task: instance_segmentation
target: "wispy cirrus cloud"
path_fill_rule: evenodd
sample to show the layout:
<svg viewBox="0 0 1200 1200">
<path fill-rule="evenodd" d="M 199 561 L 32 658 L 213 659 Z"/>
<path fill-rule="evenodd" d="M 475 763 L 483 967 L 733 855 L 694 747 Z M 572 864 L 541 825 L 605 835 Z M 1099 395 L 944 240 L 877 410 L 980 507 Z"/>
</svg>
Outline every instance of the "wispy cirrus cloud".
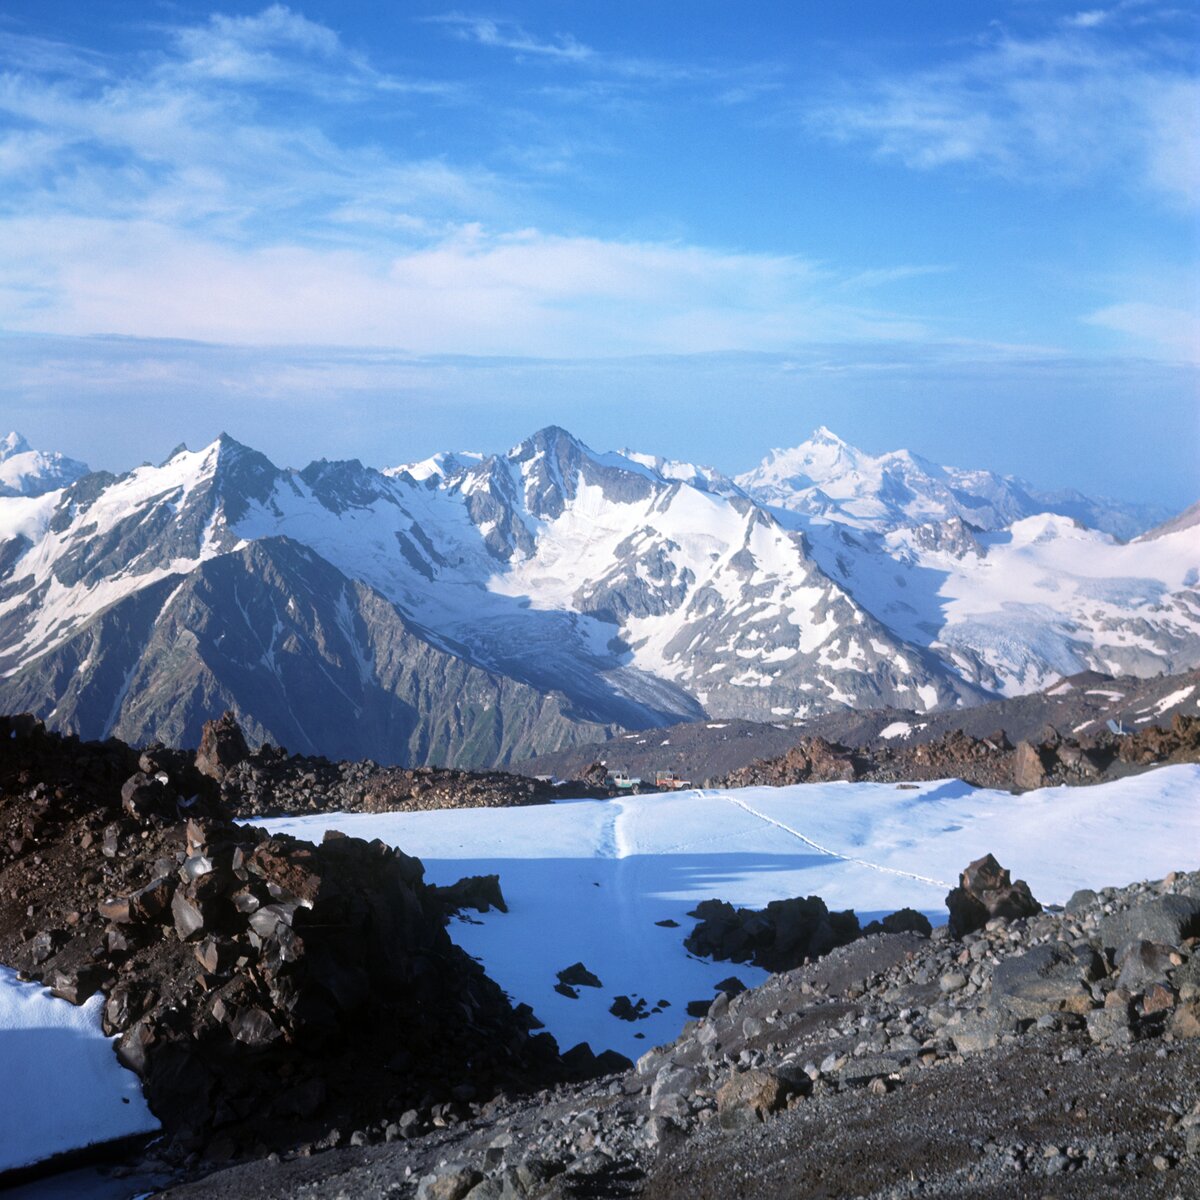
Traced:
<svg viewBox="0 0 1200 1200">
<path fill-rule="evenodd" d="M 598 49 L 581 41 L 569 32 L 557 32 L 549 36 L 534 35 L 517 22 L 453 11 L 426 19 L 428 23 L 443 26 L 459 39 L 490 48 L 509 51 L 522 58 L 585 68 L 594 73 L 620 78 L 667 84 L 731 81 L 750 80 L 747 71 L 726 63 L 703 63 L 670 61 L 665 59 L 630 56 Z"/>
<path fill-rule="evenodd" d="M 162 51 L 133 62 L 103 62 L 90 72 L 77 72 L 70 48 L 53 44 L 51 54 L 35 39 L 0 39 L 0 182 L 0 212 L 80 213 L 95 217 L 162 220 L 181 226 L 203 226 L 208 234 L 254 240 L 270 228 L 296 238 L 345 238 L 346 212 L 380 214 L 379 230 L 390 235 L 406 224 L 495 216 L 510 188 L 479 165 L 454 167 L 441 158 L 398 155 L 380 142 L 331 136 L 326 118 L 351 108 L 376 114 L 411 92 L 425 99 L 454 96 L 458 86 L 434 80 L 404 79 L 375 69 L 363 56 L 346 48 L 335 32 L 278 4 L 253 17 L 212 16 L 203 24 L 165 29 Z M 306 102 L 295 107 L 264 102 L 262 95 L 282 88 L 302 93 Z"/>
<path fill-rule="evenodd" d="M 1200 363 L 1200 317 L 1196 312 L 1173 306 L 1140 300 L 1132 300 L 1105 306 L 1083 317 L 1086 323 L 1127 335 L 1136 341 L 1156 348 L 1159 352 L 1180 360 Z"/>
<path fill-rule="evenodd" d="M 1132 44 L 1122 38 L 1120 8 L 1084 11 L 1041 36 L 1018 37 L 996 28 L 980 43 L 930 68 L 849 78 L 839 92 L 806 109 L 805 124 L 819 136 L 870 147 L 875 153 L 923 171 L 962 165 L 1011 179 L 1072 184 L 1108 180 L 1152 194 L 1173 207 L 1194 207 L 1200 200 L 1200 77 L 1186 40 L 1164 30 L 1161 37 Z"/>
<path fill-rule="evenodd" d="M 429 18 L 429 22 L 445 26 L 461 39 L 487 46 L 535 56 L 578 63 L 598 61 L 597 52 L 591 47 L 583 44 L 570 34 L 557 34 L 548 39 L 540 39 L 530 34 L 518 23 L 453 12 Z"/>
<path fill-rule="evenodd" d="M 211 14 L 206 23 L 165 29 L 175 47 L 176 56 L 161 69 L 171 77 L 231 84 L 257 84 L 320 95 L 327 99 L 356 99 L 372 93 L 408 93 L 450 96 L 459 92 L 459 86 L 445 81 L 403 77 L 378 70 L 365 53 L 347 46 L 335 30 L 277 2 L 254 15 Z"/>
</svg>

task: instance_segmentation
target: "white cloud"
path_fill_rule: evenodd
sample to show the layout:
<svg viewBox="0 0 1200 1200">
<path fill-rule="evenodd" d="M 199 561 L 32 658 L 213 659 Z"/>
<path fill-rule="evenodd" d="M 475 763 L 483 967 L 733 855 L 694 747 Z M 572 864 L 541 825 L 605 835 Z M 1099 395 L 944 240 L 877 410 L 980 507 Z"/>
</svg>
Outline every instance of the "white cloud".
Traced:
<svg viewBox="0 0 1200 1200">
<path fill-rule="evenodd" d="M 460 39 L 491 48 L 511 51 L 518 55 L 578 67 L 585 67 L 595 72 L 632 80 L 669 84 L 736 79 L 741 83 L 752 82 L 753 77 L 741 78 L 743 74 L 725 65 L 704 65 L 626 56 L 602 51 L 581 42 L 570 33 L 557 33 L 548 39 L 536 37 L 516 22 L 453 12 L 426 19 L 431 23 L 447 27 Z"/>
<path fill-rule="evenodd" d="M 1080 11 L 1065 19 L 1065 24 L 1078 28 L 1094 28 L 1102 24 L 1109 19 L 1110 13 L 1106 10 L 1098 9 Z"/>
<path fill-rule="evenodd" d="M 1196 312 L 1166 305 L 1139 301 L 1130 301 L 1108 305 L 1084 317 L 1085 322 L 1130 336 L 1160 351 L 1187 361 L 1200 362 L 1200 317 Z"/>
<path fill-rule="evenodd" d="M 15 128 L 0 137 L 0 174 L 24 174 L 27 190 L 0 198 L 0 209 L 80 213 L 220 224 L 220 232 L 231 237 L 253 226 L 263 213 L 288 214 L 289 226 L 301 236 L 328 232 L 330 215 L 349 206 L 382 214 L 382 229 L 396 229 L 396 217 L 494 215 L 502 184 L 479 169 L 457 169 L 438 159 L 401 159 L 374 145 L 341 146 L 324 133 L 310 110 L 278 116 L 259 110 L 246 78 L 218 80 L 173 59 L 145 73 L 96 86 L 23 72 L 0 75 L 0 116 L 8 115 Z M 304 72 L 280 60 L 279 69 L 301 79 Z"/>
<path fill-rule="evenodd" d="M 216 78 L 243 82 L 278 81 L 289 73 L 275 50 L 283 48 L 327 60 L 345 56 L 338 34 L 327 27 L 310 20 L 282 5 L 274 4 L 257 15 L 233 17 L 213 14 L 206 25 L 179 29 L 174 36 L 190 70 Z"/>
<path fill-rule="evenodd" d="M 237 343 L 390 345 L 416 352 L 561 356 L 783 349 L 814 340 L 916 338 L 926 332 L 918 323 L 839 299 L 839 279 L 797 259 L 676 244 L 556 236 L 535 230 L 496 234 L 468 225 L 418 247 L 381 257 L 359 249 L 285 245 L 258 247 L 231 245 L 146 219 L 132 222 L 65 216 L 0 220 L 0 327 L 79 335 L 102 333 Z"/>
<path fill-rule="evenodd" d="M 430 19 L 452 29 L 458 37 L 491 47 L 511 50 L 519 53 L 575 62 L 590 61 L 596 59 L 596 52 L 569 34 L 559 34 L 549 41 L 540 40 L 526 32 L 521 26 L 513 22 L 452 13 Z"/>
<path fill-rule="evenodd" d="M 1040 38 L 1021 39 L 999 33 L 973 52 L 933 68 L 900 75 L 853 79 L 844 93 L 807 112 L 808 126 L 825 137 L 872 145 L 876 152 L 922 170 L 962 163 L 1014 179 L 1075 183 L 1104 176 L 1152 193 L 1173 206 L 1195 205 L 1200 199 L 1200 155 L 1194 130 L 1200 126 L 1200 80 L 1188 56 L 1166 39 L 1148 43 L 1153 50 L 1139 50 L 1098 30 L 1108 27 L 1107 13 L 1079 13 L 1068 28 Z"/>
<path fill-rule="evenodd" d="M 0 328 L 74 335 L 109 334 L 247 344 L 395 346 L 421 353 L 573 356 L 781 349 L 815 339 L 914 337 L 923 327 L 862 299 L 868 289 L 927 270 L 913 266 L 840 275 L 785 255 L 753 254 L 662 239 L 557 235 L 544 227 L 533 191 L 514 179 L 432 158 L 409 158 L 389 144 L 329 136 L 324 116 L 353 88 L 373 88 L 382 77 L 329 29 L 279 4 L 252 16 L 213 16 L 204 23 L 171 31 L 170 51 L 95 80 L 27 69 L 0 75 L 0 110 L 14 128 L 0 140 L 0 177 L 15 185 L 0 194 Z M 546 43 L 503 23 L 453 18 L 463 35 L 493 45 L 575 61 L 594 53 L 566 35 Z M 259 95 L 283 79 L 320 81 L 323 96 L 301 106 L 259 103 Z"/>
</svg>

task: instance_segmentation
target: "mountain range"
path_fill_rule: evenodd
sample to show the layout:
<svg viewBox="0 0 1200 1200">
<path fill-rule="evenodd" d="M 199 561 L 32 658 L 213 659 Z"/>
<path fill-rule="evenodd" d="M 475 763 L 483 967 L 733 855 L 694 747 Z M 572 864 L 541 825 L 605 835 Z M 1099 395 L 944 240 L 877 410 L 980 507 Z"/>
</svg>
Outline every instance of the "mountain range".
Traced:
<svg viewBox="0 0 1200 1200">
<path fill-rule="evenodd" d="M 8 437 L 6 463 L 34 454 L 0 498 L 0 710 L 37 712 L 50 726 L 91 736 L 195 745 L 204 719 L 233 707 L 252 741 L 272 740 L 294 750 L 413 764 L 492 765 L 673 722 L 710 719 L 797 720 L 842 708 L 891 707 L 923 713 L 1031 691 L 1083 670 L 1146 676 L 1200 665 L 1200 527 L 1188 518 L 1146 529 L 1168 513 L 1066 493 L 1047 493 L 995 473 L 938 467 L 904 451 L 872 458 L 822 429 L 796 449 L 772 452 L 758 469 L 732 480 L 711 469 L 631 451 L 596 453 L 561 428 L 548 427 L 503 454 L 449 453 L 379 471 L 352 460 L 284 469 L 225 435 L 198 452 L 181 447 L 164 462 L 114 477 Z"/>
</svg>

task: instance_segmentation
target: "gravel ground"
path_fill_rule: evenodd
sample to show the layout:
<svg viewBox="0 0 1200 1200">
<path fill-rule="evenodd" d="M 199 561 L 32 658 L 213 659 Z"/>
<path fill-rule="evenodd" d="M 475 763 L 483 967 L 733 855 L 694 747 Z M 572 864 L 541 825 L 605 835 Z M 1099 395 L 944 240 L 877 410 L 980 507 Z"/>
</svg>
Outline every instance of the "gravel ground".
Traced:
<svg viewBox="0 0 1200 1200">
<path fill-rule="evenodd" d="M 626 1074 L 485 1106 L 461 1124 L 372 1145 L 372 1131 L 346 1132 L 349 1145 L 320 1154 L 247 1163 L 168 1190 L 171 1200 L 396 1197 L 420 1200 L 521 1200 L 538 1197 L 648 1197 L 654 1200 L 963 1197 L 995 1199 L 1200 1197 L 1200 879 L 1200 873 L 1074 897 L 1067 909 L 1010 922 L 998 918 L 958 941 L 941 929 L 930 939 L 911 933 L 867 938 L 731 998 L 722 994 L 704 1019 L 689 1024 L 677 1042 L 650 1051 Z"/>
</svg>

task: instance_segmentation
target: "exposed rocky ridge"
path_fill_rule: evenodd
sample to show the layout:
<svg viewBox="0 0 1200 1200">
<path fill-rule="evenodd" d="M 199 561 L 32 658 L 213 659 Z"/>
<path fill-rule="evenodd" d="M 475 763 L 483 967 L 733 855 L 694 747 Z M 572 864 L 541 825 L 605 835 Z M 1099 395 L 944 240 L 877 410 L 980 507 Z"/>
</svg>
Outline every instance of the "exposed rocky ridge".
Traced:
<svg viewBox="0 0 1200 1200">
<path fill-rule="evenodd" d="M 381 766 L 371 760 L 334 762 L 321 756 L 288 754 L 286 750 L 266 743 L 251 751 L 232 712 L 226 712 L 220 719 L 206 722 L 194 766 L 219 786 L 222 811 L 239 818 L 295 815 L 307 812 L 384 812 L 470 807 L 507 807 L 551 802 L 557 790 L 540 780 L 501 772 L 477 772 L 431 767 L 406 768 Z M 186 753 L 155 746 L 150 753 L 186 758 Z"/>
<path fill-rule="evenodd" d="M 593 1071 L 597 1062 L 585 1046 L 562 1058 L 549 1035 L 534 1033 L 532 1013 L 512 1007 L 503 993 L 447 936 L 449 911 L 501 893 L 485 880 L 470 881 L 462 893 L 425 886 L 421 862 L 382 844 L 329 834 L 320 847 L 231 823 L 214 784 L 184 753 L 154 747 L 140 753 L 116 741 L 88 743 L 46 732 L 32 717 L 0 719 L 0 960 L 76 1004 L 102 991 L 105 1032 L 118 1035 L 117 1054 L 140 1077 L 174 1162 L 199 1151 L 214 1159 L 314 1143 L 334 1144 L 343 1124 L 452 1123 L 497 1092 Z"/>
<path fill-rule="evenodd" d="M 926 937 L 907 932 L 863 939 L 733 997 L 724 993 L 673 1043 L 650 1050 L 629 1073 L 495 1105 L 460 1128 L 402 1144 L 363 1142 L 316 1158 L 240 1167 L 168 1191 L 173 1200 L 199 1200 L 231 1194 L 255 1200 L 303 1194 L 317 1199 L 351 1195 L 500 1200 L 539 1197 L 769 1198 L 811 1195 L 901 1200 L 924 1196 L 995 1200 L 1053 1195 L 1064 1200 L 1190 1197 L 1200 1181 L 1200 872 L 1074 896 L 1065 908 L 1010 921 L 1000 917 L 957 940 L 945 926 Z"/>
<path fill-rule="evenodd" d="M 527 774 L 574 778 L 592 762 L 605 761 L 609 767 L 652 782 L 656 770 L 672 770 L 697 786 L 712 786 L 755 761 L 783 756 L 802 736 L 819 737 L 858 752 L 909 747 L 938 740 L 957 730 L 981 740 L 1003 730 L 1010 743 L 1042 741 L 1048 725 L 1074 736 L 1103 734 L 1110 721 L 1127 730 L 1169 726 L 1176 713 L 1200 716 L 1200 670 L 1146 680 L 1087 672 L 1054 683 L 1044 691 L 947 712 L 925 713 L 887 709 L 847 711 L 795 721 L 764 723 L 743 721 L 697 722 L 617 735 L 607 741 L 583 745 L 510 764 L 509 769 Z"/>
<path fill-rule="evenodd" d="M 989 738 L 977 738 L 955 730 L 938 740 L 911 746 L 880 745 L 856 751 L 818 737 L 804 737 L 782 757 L 753 763 L 714 783 L 717 787 L 776 786 L 833 780 L 887 782 L 957 778 L 976 786 L 1023 791 L 1046 786 L 1101 782 L 1156 765 L 1200 761 L 1200 718 L 1177 714 L 1166 731 L 1152 726 L 1121 737 L 1107 732 L 1091 737 L 1060 736 L 1053 728 L 1038 742 L 1021 741 L 1014 747 L 1002 731 Z"/>
<path fill-rule="evenodd" d="M 196 746 L 203 722 L 216 709 L 235 708 L 250 743 L 277 742 L 314 755 L 322 751 L 349 758 L 469 767 L 502 764 L 511 757 L 606 736 L 613 726 L 576 706 L 552 682 L 540 687 L 475 665 L 437 643 L 373 588 L 348 578 L 317 554 L 286 537 L 261 539 L 199 562 L 192 569 L 152 580 L 89 618 L 45 654 L 27 659 L 8 653 L 37 617 L 37 595 L 29 593 L 29 608 L 0 613 L 0 711 L 33 711 L 54 728 L 89 738 L 116 736 L 137 745 L 156 740 L 177 746 Z M 148 519 L 120 536 L 133 540 L 127 553 L 197 554 L 194 544 L 153 546 L 164 532 Z M 92 561 L 101 551 L 85 545 L 69 579 L 80 584 L 105 575 Z M 632 723 L 646 723 L 637 705 L 617 712 Z"/>
<path fill-rule="evenodd" d="M 368 760 L 335 762 L 315 756 L 287 756 L 267 744 L 231 770 L 221 782 L 221 795 L 230 814 L 240 817 L 266 817 L 320 811 L 366 812 L 411 811 L 445 808 L 494 807 L 549 803 L 557 793 L 552 787 L 536 780 L 503 772 L 471 771 L 430 767 L 405 768 L 380 766 Z"/>
</svg>

